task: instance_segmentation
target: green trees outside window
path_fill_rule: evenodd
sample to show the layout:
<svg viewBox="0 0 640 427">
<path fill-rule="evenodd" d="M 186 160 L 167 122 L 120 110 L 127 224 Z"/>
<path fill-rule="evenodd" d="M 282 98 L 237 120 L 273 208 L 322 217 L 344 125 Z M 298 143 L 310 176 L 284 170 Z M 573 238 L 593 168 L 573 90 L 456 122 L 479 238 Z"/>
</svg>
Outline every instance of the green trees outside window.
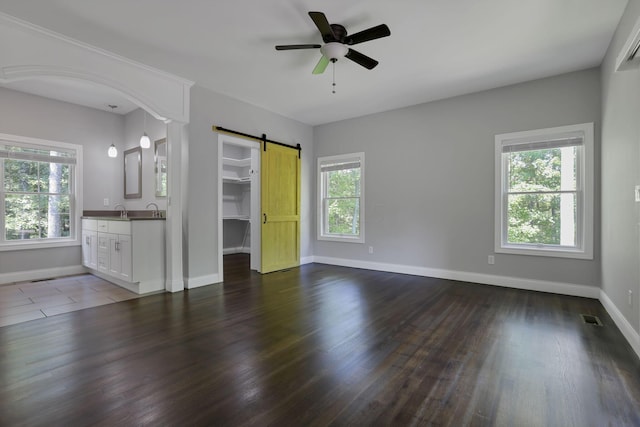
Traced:
<svg viewBox="0 0 640 427">
<path fill-rule="evenodd" d="M 75 217 L 81 183 L 81 171 L 82 147 L 78 145 L 5 134 L 0 134 L 0 245 L 7 246 L 13 249 L 73 244 L 78 237 L 75 231 Z M 79 187 L 76 180 L 80 180 Z"/>
<path fill-rule="evenodd" d="M 327 187 L 327 199 L 326 197 L 327 208 L 328 234 L 350 235 L 359 235 L 360 229 L 360 217 L 359 213 L 360 205 L 360 167 L 326 172 Z"/>
<path fill-rule="evenodd" d="M 318 158 L 318 238 L 322 240 L 345 241 L 359 243 L 364 242 L 364 152 Z"/>
<path fill-rule="evenodd" d="M 593 259 L 594 195 L 594 123 L 582 123 L 570 125 L 500 134 L 495 135 L 495 188 L 494 249 L 496 253 L 587 259 Z"/>
<path fill-rule="evenodd" d="M 507 154 L 508 180 L 507 202 L 508 222 L 508 243 L 519 243 L 572 246 L 576 245 L 577 203 L 576 170 L 577 164 L 577 147 L 568 147 L 512 152 Z"/>
<path fill-rule="evenodd" d="M 66 237 L 70 235 L 70 178 L 71 165 L 65 164 L 26 160 L 3 159 L 5 208 L 4 214 L 5 226 L 5 240 L 36 239 Z"/>
</svg>

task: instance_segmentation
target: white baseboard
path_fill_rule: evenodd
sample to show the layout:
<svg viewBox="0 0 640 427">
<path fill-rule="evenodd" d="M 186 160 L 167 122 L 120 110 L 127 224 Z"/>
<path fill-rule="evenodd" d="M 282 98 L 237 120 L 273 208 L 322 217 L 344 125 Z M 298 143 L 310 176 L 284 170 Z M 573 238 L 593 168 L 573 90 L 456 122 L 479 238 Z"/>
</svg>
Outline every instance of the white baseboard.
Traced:
<svg viewBox="0 0 640 427">
<path fill-rule="evenodd" d="M 75 265 L 77 266 L 58 267 L 43 269 L 24 271 L 9 273 L 4 273 L 0 274 L 0 284 L 5 284 L 17 282 L 29 281 L 73 275 L 82 274 L 89 272 L 81 265 Z"/>
<path fill-rule="evenodd" d="M 191 289 L 204 286 L 220 283 L 221 282 L 219 274 L 212 274 L 208 275 L 190 278 L 185 278 L 185 285 L 186 289 Z"/>
<path fill-rule="evenodd" d="M 600 295 L 600 288 L 589 286 L 566 283 L 519 278 L 513 277 L 467 272 L 403 265 L 336 258 L 331 257 L 313 256 L 313 262 L 357 268 L 437 278 L 521 289 L 598 299 Z"/>
<path fill-rule="evenodd" d="M 248 247 L 234 247 L 232 248 L 223 248 L 223 255 L 242 253 L 250 254 L 252 250 Z"/>
<path fill-rule="evenodd" d="M 615 305 L 605 292 L 601 289 L 600 294 L 600 300 L 602 304 L 617 326 L 623 334 L 635 352 L 640 358 L 640 335 L 627 320 L 622 313 Z"/>
<path fill-rule="evenodd" d="M 314 257 L 312 256 L 308 256 L 310 257 L 301 257 L 300 260 L 300 265 L 302 265 L 309 264 L 314 262 Z"/>
</svg>

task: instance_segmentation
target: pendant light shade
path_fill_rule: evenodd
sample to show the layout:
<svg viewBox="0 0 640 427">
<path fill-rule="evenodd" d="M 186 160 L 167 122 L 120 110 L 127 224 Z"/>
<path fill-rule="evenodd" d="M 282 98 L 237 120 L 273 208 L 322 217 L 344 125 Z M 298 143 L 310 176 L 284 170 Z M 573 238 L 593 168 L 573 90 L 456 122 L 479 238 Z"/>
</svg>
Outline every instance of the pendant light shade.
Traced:
<svg viewBox="0 0 640 427">
<path fill-rule="evenodd" d="M 143 148 L 150 148 L 151 142 L 150 144 L 150 139 L 146 132 L 144 132 L 144 133 L 140 140 L 140 146 Z"/>
<path fill-rule="evenodd" d="M 146 111 L 143 111 L 144 116 L 143 121 L 143 134 L 141 138 L 140 139 L 140 147 L 144 149 L 150 148 L 151 144 L 150 139 L 146 132 Z"/>
<path fill-rule="evenodd" d="M 113 143 L 112 143 L 108 149 L 108 155 L 110 158 L 114 158 L 117 157 L 117 149 Z"/>
</svg>

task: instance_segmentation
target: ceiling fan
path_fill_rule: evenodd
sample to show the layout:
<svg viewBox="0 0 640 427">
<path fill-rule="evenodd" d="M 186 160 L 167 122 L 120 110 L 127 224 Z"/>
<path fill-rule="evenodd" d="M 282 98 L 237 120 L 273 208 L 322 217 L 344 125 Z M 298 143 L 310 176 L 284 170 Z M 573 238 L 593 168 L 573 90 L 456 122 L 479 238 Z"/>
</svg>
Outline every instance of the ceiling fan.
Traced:
<svg viewBox="0 0 640 427">
<path fill-rule="evenodd" d="M 349 46 L 380 38 L 390 36 L 390 31 L 387 25 L 383 24 L 364 30 L 349 36 L 344 26 L 337 24 L 329 24 L 325 14 L 321 12 L 308 12 L 311 18 L 322 35 L 324 45 L 314 44 L 281 45 L 275 46 L 276 50 L 321 49 L 322 57 L 314 69 L 312 74 L 322 74 L 325 70 L 330 62 L 335 63 L 340 57 L 345 57 L 370 70 L 379 65 L 377 61 L 355 50 L 348 47 Z"/>
</svg>

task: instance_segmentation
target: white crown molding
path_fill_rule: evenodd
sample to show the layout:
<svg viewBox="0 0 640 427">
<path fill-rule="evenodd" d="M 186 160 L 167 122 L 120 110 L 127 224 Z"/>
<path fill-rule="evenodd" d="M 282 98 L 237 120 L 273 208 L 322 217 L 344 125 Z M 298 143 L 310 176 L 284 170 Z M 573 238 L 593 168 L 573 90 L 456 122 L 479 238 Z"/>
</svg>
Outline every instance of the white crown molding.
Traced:
<svg viewBox="0 0 640 427">
<path fill-rule="evenodd" d="M 13 41 L 0 45 L 0 81 L 10 81 L 37 78 L 56 78 L 79 79 L 110 87 L 119 92 L 133 102 L 149 111 L 157 120 L 185 122 L 189 122 L 190 90 L 194 83 L 188 80 L 57 33 L 0 12 L 0 39 Z"/>
<path fill-rule="evenodd" d="M 35 32 L 39 33 L 44 36 L 57 39 L 63 42 L 77 46 L 83 49 L 92 51 L 101 55 L 148 71 L 155 74 L 160 75 L 172 80 L 177 81 L 185 85 L 192 86 L 194 82 L 167 72 L 127 58 L 106 50 L 72 38 L 10 15 L 0 11 L 0 21 Z"/>
</svg>

